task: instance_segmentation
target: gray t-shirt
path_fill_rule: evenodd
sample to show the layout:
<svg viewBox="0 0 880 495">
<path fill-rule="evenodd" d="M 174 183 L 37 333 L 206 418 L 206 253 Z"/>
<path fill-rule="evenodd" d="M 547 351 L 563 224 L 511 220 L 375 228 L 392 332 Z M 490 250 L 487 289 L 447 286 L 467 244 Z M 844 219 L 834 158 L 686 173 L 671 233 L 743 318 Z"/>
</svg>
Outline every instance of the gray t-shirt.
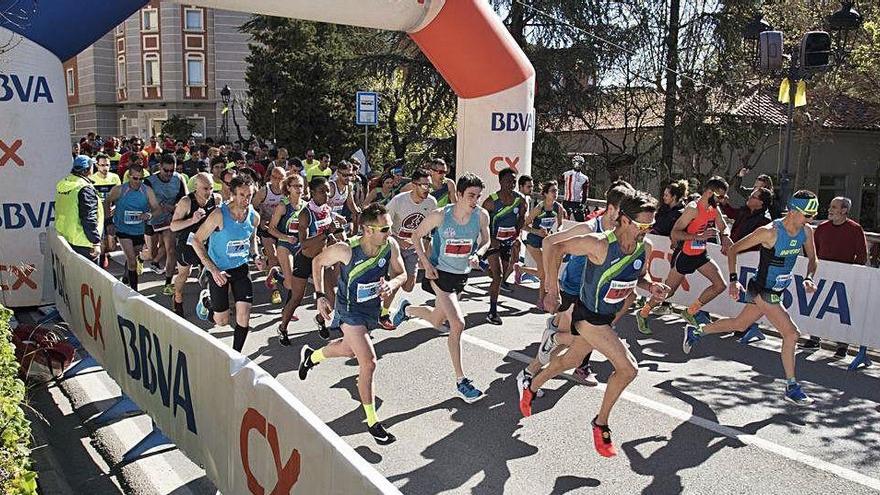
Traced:
<svg viewBox="0 0 880 495">
<path fill-rule="evenodd" d="M 392 219 L 392 232 L 402 241 L 401 246 L 404 249 L 412 248 L 411 239 L 414 232 L 431 211 L 437 209 L 437 200 L 430 195 L 419 204 L 413 202 L 411 196 L 411 192 L 407 191 L 394 196 L 389 202 L 386 207 Z"/>
</svg>

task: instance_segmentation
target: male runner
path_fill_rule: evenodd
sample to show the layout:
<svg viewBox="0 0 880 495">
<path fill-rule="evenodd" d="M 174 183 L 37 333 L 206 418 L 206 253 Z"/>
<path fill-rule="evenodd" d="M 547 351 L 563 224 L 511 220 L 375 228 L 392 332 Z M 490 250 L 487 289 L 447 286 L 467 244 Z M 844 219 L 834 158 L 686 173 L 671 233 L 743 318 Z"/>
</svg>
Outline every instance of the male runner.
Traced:
<svg viewBox="0 0 880 495">
<path fill-rule="evenodd" d="M 206 306 L 214 312 L 214 321 L 217 326 L 229 325 L 229 290 L 231 286 L 235 306 L 235 317 L 233 350 L 242 351 L 249 331 L 249 320 L 253 297 L 253 286 L 249 273 L 248 258 L 255 258 L 257 253 L 256 228 L 260 221 L 259 215 L 250 203 L 255 189 L 248 179 L 241 175 L 230 180 L 229 188 L 232 195 L 230 202 L 223 203 L 210 214 L 196 232 L 192 246 L 202 263 L 211 274 L 208 284 L 210 299 L 206 301 L 203 292 L 198 301 L 197 314 L 205 314 L 198 306 Z"/>
<path fill-rule="evenodd" d="M 716 175 L 707 181 L 700 199 L 689 203 L 675 224 L 670 236 L 673 243 L 677 243 L 672 256 L 670 269 L 665 282 L 673 294 L 686 276 L 697 271 L 708 279 L 711 283 L 689 307 L 679 314 L 692 325 L 697 325 L 695 315 L 707 304 L 724 291 L 725 287 L 720 268 L 707 254 L 707 240 L 721 237 L 722 252 L 726 252 L 732 243 L 718 203 L 718 198 L 725 197 L 729 184 L 722 178 Z M 662 301 L 650 299 L 636 315 L 638 329 L 645 335 L 653 334 L 647 324 L 647 318 L 651 310 Z"/>
<path fill-rule="evenodd" d="M 501 325 L 502 321 L 497 312 L 498 300 L 504 273 L 509 273 L 517 259 L 513 258 L 514 244 L 519 242 L 519 237 L 525 221 L 526 213 L 525 197 L 514 190 L 516 185 L 516 175 L 513 169 L 507 168 L 499 172 L 498 177 L 500 188 L 498 192 L 492 194 L 484 201 L 483 206 L 491 218 L 490 225 L 491 246 L 487 254 L 490 274 L 492 279 L 489 290 L 490 306 L 486 319 L 490 324 Z"/>
<path fill-rule="evenodd" d="M 438 330 L 445 321 L 449 322 L 448 346 L 456 378 L 457 393 L 467 402 L 473 402 L 483 397 L 483 392 L 476 388 L 464 374 L 461 359 L 461 336 L 464 330 L 465 320 L 457 297 L 464 289 L 471 267 L 471 261 L 483 256 L 490 246 L 488 213 L 479 206 L 479 200 L 485 186 L 482 180 L 474 174 L 468 173 L 459 178 L 456 188 L 457 197 L 455 202 L 432 212 L 417 228 L 413 237 L 419 239 L 430 236 L 432 251 L 429 259 L 421 242 L 415 242 L 414 246 L 425 273 L 422 285 L 425 290 L 436 295 L 436 307 L 412 306 L 403 300 L 393 321 L 399 323 L 410 317 L 416 317 L 428 321 Z"/>
<path fill-rule="evenodd" d="M 174 286 L 173 311 L 183 317 L 183 290 L 192 266 L 200 266 L 201 262 L 192 245 L 195 240 L 195 233 L 205 220 L 222 202 L 221 196 L 213 191 L 211 175 L 205 172 L 195 174 L 195 189 L 178 202 L 173 216 L 170 228 L 176 237 L 177 272 L 173 281 Z"/>
<path fill-rule="evenodd" d="M 575 336 L 567 353 L 553 357 L 547 367 L 525 385 L 520 402 L 520 410 L 525 417 L 531 415 L 532 403 L 537 392 L 544 383 L 564 370 L 575 367 L 587 352 L 594 349 L 605 355 L 614 367 L 614 372 L 610 375 L 600 410 L 592 422 L 595 447 L 600 456 L 611 457 L 617 454 L 616 449 L 612 442 L 608 422 L 610 411 L 625 388 L 637 375 L 636 361 L 610 326 L 628 296 L 638 286 L 661 299 L 668 289 L 662 284 L 652 282 L 647 273 L 647 262 L 650 258 L 652 244 L 645 237 L 652 225 L 657 206 L 656 200 L 643 192 L 629 191 L 621 201 L 617 227 L 613 230 L 573 237 L 558 244 L 552 260 L 548 260 L 547 286 L 548 294 L 547 299 L 556 302 L 550 306 L 554 309 L 559 306 L 559 268 L 564 254 L 587 256 L 579 297 L 572 314 L 572 332 Z"/>
<path fill-rule="evenodd" d="M 806 293 L 815 292 L 816 288 L 813 279 L 818 267 L 813 228 L 807 224 L 818 212 L 818 201 L 816 195 L 810 191 L 800 190 L 793 195 L 788 205 L 788 212 L 785 217 L 760 228 L 734 244 L 728 249 L 729 295 L 737 301 L 743 288 L 738 280 L 736 261 L 737 255 L 759 245 L 760 253 L 758 272 L 747 282 L 746 298 L 749 302 L 735 318 L 721 318 L 710 324 L 697 326 L 688 325 L 685 330 L 683 349 L 686 354 L 707 334 L 745 330 L 764 315 L 783 337 L 781 358 L 787 382 L 784 399 L 799 405 L 809 405 L 814 401 L 803 392 L 795 374 L 795 359 L 796 345 L 800 335 L 799 330 L 782 304 L 782 294 L 794 278 L 792 272 L 802 248 L 808 258 L 807 273 L 802 283 Z"/>
<path fill-rule="evenodd" d="M 407 274 L 406 280 L 402 285 L 403 291 L 412 292 L 416 282 L 418 266 L 418 256 L 414 247 L 414 242 L 421 242 L 421 239 L 414 239 L 413 235 L 423 220 L 433 211 L 437 208 L 437 202 L 429 193 L 429 173 L 423 169 L 418 169 L 413 172 L 412 179 L 413 188 L 408 192 L 401 193 L 393 197 L 386 206 L 392 221 L 392 232 L 400 247 L 402 257 Z M 391 320 L 389 310 L 397 291 L 395 291 L 392 296 L 383 301 L 382 314 L 379 321 L 383 328 L 390 330 L 395 328 L 396 324 Z"/>
<path fill-rule="evenodd" d="M 379 445 L 388 445 L 396 440 L 377 419 L 374 401 L 373 377 L 376 367 L 376 353 L 368 332 L 378 327 L 381 304 L 380 298 L 390 298 L 392 293 L 405 281 L 406 275 L 399 248 L 395 240 L 390 238 L 391 220 L 384 206 L 372 203 L 362 211 L 364 234 L 327 247 L 313 261 L 313 274 L 318 310 L 326 321 L 334 311 L 334 327 L 337 323 L 341 328 L 343 336 L 329 343 L 321 349 L 313 350 L 307 345 L 301 347 L 299 375 L 301 380 L 305 380 L 310 369 L 327 358 L 340 357 L 357 359 L 359 368 L 357 385 L 369 432 Z M 331 306 L 325 294 L 323 268 L 341 264 L 341 272 L 338 278 L 335 308 Z M 389 272 L 395 276 L 388 280 Z"/>
<path fill-rule="evenodd" d="M 153 230 L 152 243 L 159 243 L 164 246 L 165 258 L 164 266 L 157 273 L 165 273 L 165 285 L 163 289 L 163 295 L 174 296 L 174 288 L 172 284 L 172 276 L 176 261 L 176 237 L 169 227 L 178 201 L 188 193 L 185 182 L 176 171 L 176 160 L 174 154 L 163 154 L 160 160 L 159 172 L 145 179 L 145 184 L 151 187 L 160 206 L 160 212 L 153 216 L 149 223 Z M 159 250 L 150 245 L 150 251 L 155 266 L 156 255 Z"/>
<path fill-rule="evenodd" d="M 456 185 L 454 181 L 446 176 L 449 170 L 445 161 L 440 158 L 436 158 L 430 161 L 431 185 L 431 194 L 437 202 L 437 207 L 443 207 L 456 201 L 455 189 Z M 408 191 L 410 186 L 406 185 L 401 191 Z"/>
<path fill-rule="evenodd" d="M 343 160 L 337 167 L 335 176 L 335 180 L 328 182 L 329 190 L 328 203 L 334 213 L 345 218 L 348 223 L 349 231 L 353 233 L 358 231 L 357 225 L 360 208 L 356 203 L 353 185 L 351 183 L 354 172 L 350 163 Z"/>
<path fill-rule="evenodd" d="M 262 224 L 258 228 L 257 234 L 266 257 L 266 268 L 267 275 L 265 281 L 266 286 L 271 290 L 271 303 L 276 304 L 281 304 L 281 296 L 280 291 L 276 286 L 276 276 L 279 268 L 276 246 L 276 240 L 268 230 L 268 226 L 276 207 L 281 201 L 285 194 L 282 184 L 286 176 L 286 170 L 280 167 L 274 167 L 269 175 L 269 182 L 254 195 L 253 207 L 259 211 Z"/>
<path fill-rule="evenodd" d="M 96 166 L 96 172 L 88 177 L 93 183 L 98 196 L 102 201 L 106 201 L 107 196 L 113 187 L 121 184 L 120 177 L 115 173 L 111 173 L 111 164 L 109 156 L 103 153 L 98 153 L 95 158 Z M 101 266 L 106 269 L 109 265 L 109 253 L 113 248 L 115 244 L 113 236 L 108 234 L 105 230 L 102 242 L 101 257 Z"/>
</svg>

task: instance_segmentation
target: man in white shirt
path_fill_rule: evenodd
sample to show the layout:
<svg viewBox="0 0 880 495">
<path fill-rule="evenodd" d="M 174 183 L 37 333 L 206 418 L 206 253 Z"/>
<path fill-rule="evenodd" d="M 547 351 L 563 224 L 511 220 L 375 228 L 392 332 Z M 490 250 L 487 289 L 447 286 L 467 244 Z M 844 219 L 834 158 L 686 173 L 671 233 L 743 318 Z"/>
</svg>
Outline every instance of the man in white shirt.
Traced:
<svg viewBox="0 0 880 495">
<path fill-rule="evenodd" d="M 579 222 L 584 221 L 584 216 L 583 203 L 587 196 L 590 182 L 588 176 L 581 172 L 584 160 L 582 156 L 575 156 L 572 162 L 572 169 L 563 173 L 563 179 L 564 195 L 562 204 L 566 211 L 571 215 L 573 219 Z"/>
</svg>

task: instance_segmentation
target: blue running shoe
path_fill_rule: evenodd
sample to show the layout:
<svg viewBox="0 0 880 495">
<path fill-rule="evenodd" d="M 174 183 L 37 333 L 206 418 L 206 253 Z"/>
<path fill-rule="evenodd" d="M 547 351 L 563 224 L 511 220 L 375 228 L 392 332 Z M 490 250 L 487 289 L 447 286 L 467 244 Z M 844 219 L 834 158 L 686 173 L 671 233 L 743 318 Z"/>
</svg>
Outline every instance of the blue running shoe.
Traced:
<svg viewBox="0 0 880 495">
<path fill-rule="evenodd" d="M 204 289 L 200 292 L 195 311 L 196 314 L 199 319 L 204 321 L 208 320 L 210 312 L 210 294 L 208 289 Z"/>
<path fill-rule="evenodd" d="M 698 328 L 692 325 L 686 325 L 682 349 L 685 354 L 689 354 L 694 345 L 702 339 L 702 335 L 697 333 Z"/>
<path fill-rule="evenodd" d="M 808 396 L 803 392 L 800 383 L 795 383 L 793 384 L 788 384 L 786 388 L 785 397 L 786 400 L 797 405 L 802 406 L 813 404 L 814 400 Z"/>
<path fill-rule="evenodd" d="M 411 316 L 406 315 L 405 309 L 412 304 L 406 299 L 402 299 L 399 305 L 398 309 L 395 313 L 392 318 L 392 323 L 394 327 L 398 327 L 401 323 L 408 320 Z"/>
<path fill-rule="evenodd" d="M 484 396 L 483 392 L 474 387 L 471 380 L 467 378 L 462 378 L 457 384 L 457 390 L 459 395 L 465 402 L 470 403 L 478 401 Z"/>
</svg>

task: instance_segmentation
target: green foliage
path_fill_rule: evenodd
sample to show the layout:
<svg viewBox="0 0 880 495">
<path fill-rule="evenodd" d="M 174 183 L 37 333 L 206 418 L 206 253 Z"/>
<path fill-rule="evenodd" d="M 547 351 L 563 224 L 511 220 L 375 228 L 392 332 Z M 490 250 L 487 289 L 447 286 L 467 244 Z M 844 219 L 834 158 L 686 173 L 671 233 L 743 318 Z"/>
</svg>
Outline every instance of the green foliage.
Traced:
<svg viewBox="0 0 880 495">
<path fill-rule="evenodd" d="M 162 124 L 161 129 L 162 134 L 166 136 L 171 136 L 175 139 L 188 140 L 195 128 L 195 125 L 191 123 L 186 119 L 177 114 L 174 114 Z"/>
<path fill-rule="evenodd" d="M 12 312 L 0 305 L 0 488 L 5 495 L 36 494 L 36 473 L 30 470 L 30 424 L 20 406 L 25 398 L 25 385 L 18 377 L 19 366 L 11 339 L 11 331 L 9 323 Z"/>
</svg>

